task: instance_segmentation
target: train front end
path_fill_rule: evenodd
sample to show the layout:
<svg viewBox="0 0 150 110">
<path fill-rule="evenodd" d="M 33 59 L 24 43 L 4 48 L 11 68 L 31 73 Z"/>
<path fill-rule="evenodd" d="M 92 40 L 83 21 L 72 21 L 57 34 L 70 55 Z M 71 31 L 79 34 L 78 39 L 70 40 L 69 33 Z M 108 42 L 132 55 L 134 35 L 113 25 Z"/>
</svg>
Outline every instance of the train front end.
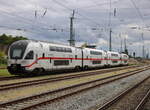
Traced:
<svg viewBox="0 0 150 110">
<path fill-rule="evenodd" d="M 8 64 L 7 68 L 10 73 L 16 75 L 24 75 L 29 73 L 32 71 L 29 69 L 27 69 L 26 65 L 28 65 L 32 62 L 34 61 L 34 55 L 33 51 L 32 51 L 28 49 L 29 43 L 29 41 L 27 40 L 19 40 L 21 41 L 17 41 L 12 44 L 9 48 L 8 53 Z"/>
</svg>

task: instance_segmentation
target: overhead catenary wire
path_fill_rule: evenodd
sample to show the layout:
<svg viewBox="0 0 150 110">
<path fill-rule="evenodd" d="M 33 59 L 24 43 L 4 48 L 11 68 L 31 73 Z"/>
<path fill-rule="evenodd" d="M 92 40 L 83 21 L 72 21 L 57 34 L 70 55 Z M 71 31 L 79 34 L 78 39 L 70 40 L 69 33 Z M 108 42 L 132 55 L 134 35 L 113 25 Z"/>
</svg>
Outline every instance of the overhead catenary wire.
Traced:
<svg viewBox="0 0 150 110">
<path fill-rule="evenodd" d="M 10 16 L 15 17 L 21 21 L 24 21 L 27 25 L 33 25 L 39 28 L 41 28 L 43 27 L 33 24 L 34 19 L 31 19 L 20 16 L 12 13 L 6 12 L 8 11 L 0 10 L 0 12 L 6 15 Z M 44 28 L 46 24 L 40 23 L 38 24 L 44 25 Z M 21 22 L 21 23 L 22 23 L 23 22 Z"/>
<path fill-rule="evenodd" d="M 78 12 L 75 13 L 77 14 L 83 18 L 86 19 L 91 22 L 99 26 L 101 26 L 101 24 L 100 24 L 97 22 L 96 22 L 88 17 Z M 62 3 L 58 2 L 57 0 L 53 0 L 54 2 L 63 7 L 71 11 L 74 10 L 68 7 Z"/>
<path fill-rule="evenodd" d="M 27 25 L 34 25 L 33 28 L 35 26 L 39 28 L 39 29 L 43 29 L 45 26 L 45 23 L 42 23 L 38 22 L 38 24 L 44 25 L 44 27 L 34 24 L 33 23 L 34 19 L 24 18 L 26 17 L 21 16 L 11 13 L 7 12 L 6 10 L 4 11 L 5 10 L 0 10 L 1 12 L 7 14 L 8 16 L 12 16 L 18 18 L 16 19 L 24 20 L 22 21 L 26 22 Z M 99 25 L 101 24 L 99 24 L 93 20 L 87 17 L 86 17 L 83 15 L 77 12 L 77 14 L 83 18 L 87 18 L 85 19 L 95 24 Z M 39 11 L 35 10 L 35 15 L 34 15 L 37 19 L 37 14 L 38 12 Z M 63 5 L 63 7 L 67 8 L 67 9 L 71 10 L 73 9 L 66 7 L 68 6 Z M 54 30 L 54 28 L 49 29 L 51 28 L 50 27 L 46 27 L 45 30 L 47 28 L 49 30 Z M 44 16 L 47 12 L 47 9 L 43 14 Z M 62 29 L 60 30 L 64 30 L 66 29 Z M 60 2 L 59 5 L 61 4 L 62 5 Z"/>
<path fill-rule="evenodd" d="M 25 33 L 26 32 L 37 34 L 42 34 L 40 32 L 34 31 L 30 29 L 28 29 L 17 27 L 16 28 L 8 26 L 4 26 L 0 25 L 0 28 L 13 30 L 23 32 Z"/>
<path fill-rule="evenodd" d="M 143 16 L 139 9 L 134 1 L 135 0 L 130 0 L 133 5 L 135 8 L 140 18 L 144 24 L 146 26 Z"/>
<path fill-rule="evenodd" d="M 5 15 L 17 18 L 22 25 L 22 22 L 20 21 L 24 21 L 25 24 L 23 25 L 30 25 L 31 26 L 31 30 L 35 29 L 36 26 L 36 30 L 42 30 L 40 31 L 44 30 L 48 30 L 47 31 L 51 30 L 56 32 L 61 31 L 59 32 L 64 32 L 66 29 L 61 28 L 63 29 L 58 28 L 60 29 L 58 29 L 52 26 L 52 25 L 48 27 L 48 26 L 45 25 L 47 24 L 40 23 L 36 24 L 38 23 L 32 22 L 38 19 L 30 19 L 14 14 L 13 14 L 3 10 L 0 10 L 1 14 L 5 14 Z M 22 30 L 26 30 L 27 29 L 21 28 L 18 29 Z M 38 17 L 37 16 L 37 12 L 35 11 L 36 12 L 34 16 Z M 17 29 L 18 28 L 14 28 L 13 30 Z M 8 27 L 6 25 L 3 27 Z M 37 25 L 40 24 L 41 24 L 41 26 Z M 68 32 L 67 30 L 66 32 Z"/>
<path fill-rule="evenodd" d="M 146 23 L 145 22 L 142 14 L 138 7 L 134 1 L 135 0 L 130 0 L 133 5 L 135 8 L 139 16 L 145 27 L 147 27 Z M 142 31 L 142 37 L 143 45 L 142 52 L 143 50 L 142 54 L 143 52 L 143 58 L 145 58 L 145 48 L 144 50 L 145 45 L 143 33 L 143 29 Z"/>
</svg>

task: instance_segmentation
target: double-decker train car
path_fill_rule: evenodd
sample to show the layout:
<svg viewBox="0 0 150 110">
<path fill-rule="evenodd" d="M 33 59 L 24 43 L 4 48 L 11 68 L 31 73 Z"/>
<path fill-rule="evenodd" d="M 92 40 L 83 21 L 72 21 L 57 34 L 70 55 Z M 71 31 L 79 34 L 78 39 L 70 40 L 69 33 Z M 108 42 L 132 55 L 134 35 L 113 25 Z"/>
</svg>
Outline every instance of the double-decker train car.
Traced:
<svg viewBox="0 0 150 110">
<path fill-rule="evenodd" d="M 105 67 L 103 66 L 107 65 L 107 58 L 106 60 L 107 56 L 105 51 L 96 49 L 85 48 L 81 50 L 83 50 L 83 57 L 84 67 L 85 69 L 90 68 L 101 67 Z"/>
<path fill-rule="evenodd" d="M 8 56 L 9 60 L 8 61 L 8 71 L 13 74 L 26 74 L 32 72 L 36 73 L 42 71 L 51 71 L 56 70 L 67 69 L 80 68 L 82 65 L 82 50 L 79 48 L 72 47 L 68 46 L 50 43 L 38 41 L 28 40 L 20 40 L 22 41 L 18 41 L 12 44 L 9 49 Z"/>
<path fill-rule="evenodd" d="M 127 64 L 128 56 L 125 54 L 120 54 L 116 52 L 106 52 L 102 50 L 86 48 L 80 48 L 63 45 L 54 43 L 50 43 L 41 41 L 29 40 L 21 40 L 15 42 L 9 47 L 8 56 L 8 71 L 12 74 L 21 75 L 25 75 L 39 73 L 50 71 L 60 70 L 75 69 L 85 69 L 98 67 L 111 66 L 125 65 Z"/>
<path fill-rule="evenodd" d="M 121 65 L 128 65 L 128 62 L 129 56 L 125 54 L 121 53 L 120 56 L 121 54 Z"/>
<path fill-rule="evenodd" d="M 107 53 L 107 57 L 108 61 L 107 59 L 108 63 L 107 61 L 108 65 L 109 66 L 117 66 L 121 64 L 121 57 L 119 53 L 117 52 L 108 51 Z"/>
</svg>

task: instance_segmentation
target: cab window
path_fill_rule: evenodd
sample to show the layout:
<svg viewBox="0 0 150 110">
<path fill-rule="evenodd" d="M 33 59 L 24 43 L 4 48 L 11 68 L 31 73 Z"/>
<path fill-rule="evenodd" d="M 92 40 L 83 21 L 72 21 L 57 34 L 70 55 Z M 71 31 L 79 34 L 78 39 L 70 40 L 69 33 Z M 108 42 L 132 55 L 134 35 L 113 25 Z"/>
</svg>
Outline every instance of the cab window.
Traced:
<svg viewBox="0 0 150 110">
<path fill-rule="evenodd" d="M 26 59 L 28 59 L 29 60 L 34 58 L 34 53 L 35 52 L 31 51 L 29 52 L 28 52 L 25 58 Z"/>
</svg>

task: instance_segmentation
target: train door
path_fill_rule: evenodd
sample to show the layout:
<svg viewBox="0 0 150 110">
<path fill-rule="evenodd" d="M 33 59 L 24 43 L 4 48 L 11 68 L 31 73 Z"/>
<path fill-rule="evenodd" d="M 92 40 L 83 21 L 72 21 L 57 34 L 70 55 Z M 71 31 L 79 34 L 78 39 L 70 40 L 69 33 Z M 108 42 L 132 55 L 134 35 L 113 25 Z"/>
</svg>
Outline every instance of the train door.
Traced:
<svg viewBox="0 0 150 110">
<path fill-rule="evenodd" d="M 53 70 L 54 68 L 53 69 L 54 59 L 53 61 L 54 55 L 52 54 L 48 54 L 49 60 L 48 68 L 49 70 Z"/>
<path fill-rule="evenodd" d="M 90 60 L 90 55 L 88 49 L 84 48 L 86 49 L 82 49 L 82 68 L 88 68 L 90 66 L 90 62 L 89 58 Z"/>
<path fill-rule="evenodd" d="M 82 57 L 81 55 L 82 59 L 81 64 L 82 66 L 82 70 L 84 67 L 84 52 L 83 51 L 85 50 L 81 49 L 82 53 Z"/>
<path fill-rule="evenodd" d="M 112 61 L 111 58 L 112 60 L 111 55 L 109 52 L 107 55 L 107 62 L 108 66 L 112 65 Z"/>
<path fill-rule="evenodd" d="M 108 65 L 107 61 L 108 57 L 107 53 L 105 51 L 104 60 L 105 64 L 103 65 L 107 66 Z"/>
<path fill-rule="evenodd" d="M 74 51 L 73 56 L 74 60 L 73 61 L 73 65 L 71 66 L 75 67 L 73 68 L 80 67 L 82 68 L 83 62 L 83 50 L 79 48 L 75 48 Z"/>
<path fill-rule="evenodd" d="M 34 57 L 35 63 L 35 67 L 38 68 L 41 66 L 38 64 L 40 64 L 38 59 L 39 55 L 36 49 L 34 52 L 35 53 Z"/>
<path fill-rule="evenodd" d="M 81 61 L 82 59 L 81 63 L 82 67 L 81 67 L 83 70 L 84 66 L 84 50 L 82 48 L 81 51 L 82 55 L 80 56 L 82 57 Z"/>
<path fill-rule="evenodd" d="M 68 68 L 74 68 L 73 55 L 69 55 L 68 59 L 69 57 L 70 59 L 69 60 L 69 64 Z"/>
<path fill-rule="evenodd" d="M 107 67 L 109 63 L 108 62 L 109 57 L 107 56 L 109 56 L 107 52 L 106 53 L 106 58 L 105 56 L 106 65 Z"/>
</svg>

